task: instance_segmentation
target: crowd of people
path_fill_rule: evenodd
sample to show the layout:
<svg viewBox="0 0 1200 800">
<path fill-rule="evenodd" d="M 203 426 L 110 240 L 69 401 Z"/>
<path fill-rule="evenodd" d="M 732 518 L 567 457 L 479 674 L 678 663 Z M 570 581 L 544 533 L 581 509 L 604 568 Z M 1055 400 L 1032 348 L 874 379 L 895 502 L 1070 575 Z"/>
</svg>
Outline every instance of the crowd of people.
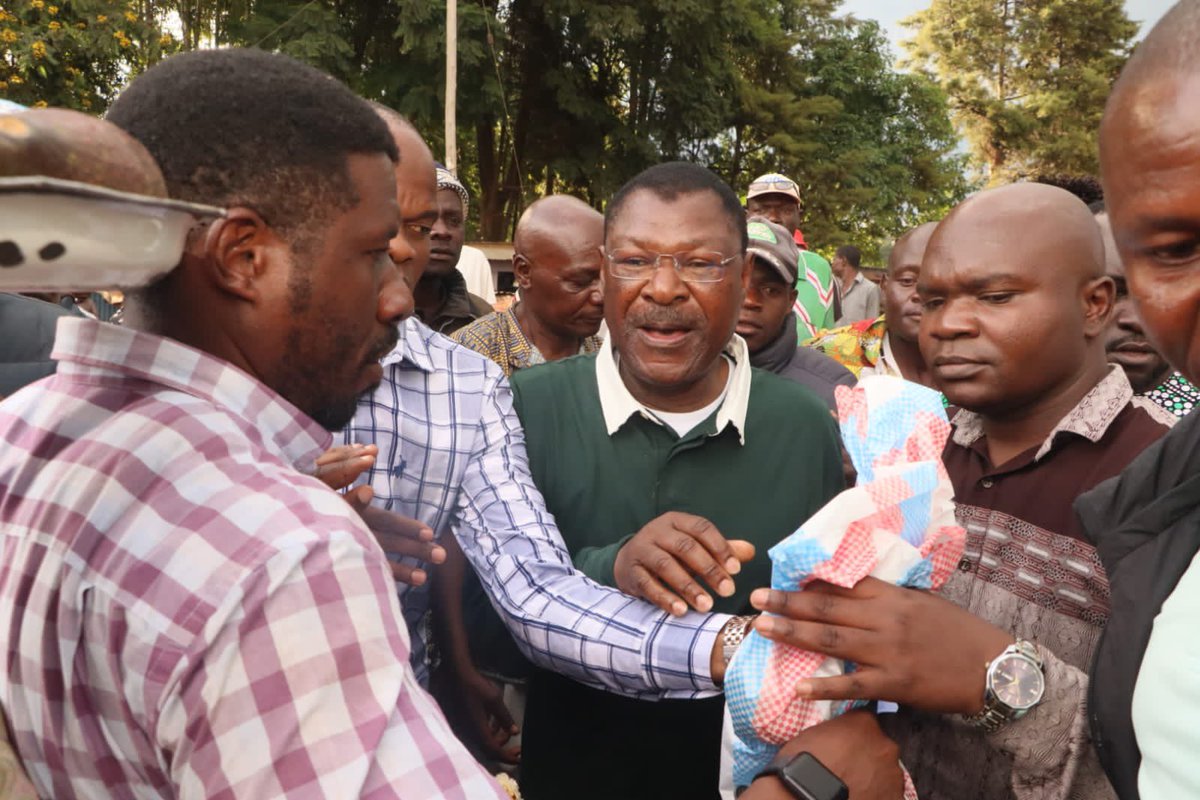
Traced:
<svg viewBox="0 0 1200 800">
<path fill-rule="evenodd" d="M 785 174 L 763 174 L 738 193 L 705 167 L 675 161 L 646 168 L 596 209 L 571 196 L 548 196 L 529 205 L 516 226 L 512 262 L 518 302 L 497 312 L 482 254 L 464 245 L 471 196 L 406 119 L 296 60 L 248 48 L 172 56 L 133 79 L 101 120 L 74 123 L 82 153 L 105 151 L 106 171 L 72 158 L 59 176 L 108 187 L 138 171 L 171 198 L 225 209 L 192 228 L 176 268 L 149 286 L 127 289 L 118 321 L 28 297 L 0 293 L 0 637 L 9 656 L 0 675 L 0 797 L 700 798 L 897 800 L 910 776 L 917 796 L 934 800 L 1086 800 L 1200 797 L 1196 717 L 1200 712 L 1200 414 L 1200 180 L 1200 113 L 1191 93 L 1200 83 L 1200 2 L 1184 0 L 1140 44 L 1111 94 L 1100 133 L 1104 201 L 1091 204 L 1059 186 L 1021 182 L 977 192 L 940 219 L 898 233 L 879 287 L 863 274 L 860 250 L 844 244 L 828 262 L 805 241 L 801 188 Z M 772 588 L 770 550 L 857 480 L 838 436 L 838 395 L 874 375 L 938 391 L 952 430 L 941 454 L 966 546 L 948 583 L 931 593 L 868 578 L 851 587 Z M 845 674 L 801 680 L 797 698 L 867 703 L 800 732 L 748 786 L 730 783 L 722 680 L 749 633 L 853 665 Z"/>
</svg>

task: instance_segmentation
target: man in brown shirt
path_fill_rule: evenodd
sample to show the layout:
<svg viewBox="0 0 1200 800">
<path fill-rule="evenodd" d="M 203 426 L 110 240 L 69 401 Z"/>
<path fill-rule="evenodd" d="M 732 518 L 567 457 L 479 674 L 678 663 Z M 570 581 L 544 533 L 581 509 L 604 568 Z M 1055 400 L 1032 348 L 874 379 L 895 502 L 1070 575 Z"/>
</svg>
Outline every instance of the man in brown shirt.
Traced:
<svg viewBox="0 0 1200 800">
<path fill-rule="evenodd" d="M 798 690 L 808 697 L 892 700 L 905 706 L 883 723 L 898 743 L 922 799 L 1101 800 L 1114 797 L 1088 741 L 1085 700 L 1088 662 L 1108 612 L 1108 584 L 1093 547 L 1083 541 L 1070 505 L 1077 495 L 1119 471 L 1167 429 L 1131 402 L 1133 393 L 1123 372 L 1106 364 L 1102 336 L 1113 307 L 1114 285 L 1104 274 L 1101 234 L 1083 203 L 1061 189 L 1024 183 L 981 193 L 957 207 L 933 234 L 922 265 L 919 290 L 924 306 L 920 332 L 921 351 L 950 402 L 961 408 L 944 454 L 968 540 L 960 568 L 937 597 L 865 580 L 852 590 L 814 588 L 788 600 L 773 593 L 751 599 L 763 610 L 789 608 L 792 618 L 807 616 L 814 625 L 772 619 L 769 636 L 855 662 L 860 669 L 844 677 L 805 682 Z M 988 667 L 1015 660 L 1026 666 L 1023 674 L 1006 674 L 1035 704 L 1022 716 L 995 705 L 986 690 L 997 687 Z"/>
</svg>

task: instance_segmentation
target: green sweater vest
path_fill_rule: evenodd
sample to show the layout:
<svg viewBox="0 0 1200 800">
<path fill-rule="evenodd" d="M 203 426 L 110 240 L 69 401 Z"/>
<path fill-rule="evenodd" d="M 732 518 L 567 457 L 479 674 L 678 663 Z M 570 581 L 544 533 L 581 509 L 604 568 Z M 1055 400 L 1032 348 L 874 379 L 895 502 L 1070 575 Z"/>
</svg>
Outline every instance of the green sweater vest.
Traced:
<svg viewBox="0 0 1200 800">
<path fill-rule="evenodd" d="M 750 590 L 769 585 L 770 565 L 766 550 L 788 535 L 844 487 L 837 427 L 826 406 L 805 387 L 753 368 L 743 446 L 733 425 L 715 433 L 715 414 L 681 439 L 669 428 L 642 416 L 632 416 L 611 438 L 606 431 L 596 379 L 595 355 L 576 357 L 515 373 L 512 379 L 515 406 L 525 429 L 531 471 L 579 569 L 602 584 L 614 586 L 613 566 L 618 549 L 646 523 L 668 511 L 683 511 L 707 518 L 728 539 L 745 539 L 757 546 L 756 556 L 735 579 L 738 591 L 730 598 L 714 597 L 717 612 L 738 613 L 747 609 Z"/>
</svg>

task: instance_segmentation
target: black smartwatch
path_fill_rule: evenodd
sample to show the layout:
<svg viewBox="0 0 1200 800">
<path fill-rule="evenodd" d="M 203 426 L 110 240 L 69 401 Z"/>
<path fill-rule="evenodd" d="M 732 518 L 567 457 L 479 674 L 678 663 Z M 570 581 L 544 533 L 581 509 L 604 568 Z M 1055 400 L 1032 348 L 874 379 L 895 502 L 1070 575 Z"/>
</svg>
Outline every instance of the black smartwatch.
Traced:
<svg viewBox="0 0 1200 800">
<path fill-rule="evenodd" d="M 849 794 L 848 787 L 816 758 L 807 752 L 803 752 L 787 760 L 776 759 L 771 765 L 756 776 L 755 780 L 765 776 L 776 776 L 797 800 L 848 800 Z"/>
</svg>

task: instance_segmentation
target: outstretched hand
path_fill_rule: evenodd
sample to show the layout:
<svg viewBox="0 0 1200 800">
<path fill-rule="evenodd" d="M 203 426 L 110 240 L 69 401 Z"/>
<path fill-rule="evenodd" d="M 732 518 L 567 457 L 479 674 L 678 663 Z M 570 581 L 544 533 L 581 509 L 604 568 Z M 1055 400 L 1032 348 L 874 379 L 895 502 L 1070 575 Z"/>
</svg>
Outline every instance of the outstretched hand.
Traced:
<svg viewBox="0 0 1200 800">
<path fill-rule="evenodd" d="M 755 629 L 767 638 L 856 663 L 858 669 L 846 675 L 801 680 L 795 689 L 802 698 L 814 700 L 886 700 L 937 713 L 975 714 L 983 708 L 987 665 L 1015 640 L 1013 636 L 933 593 L 899 587 L 868 576 L 851 590 L 817 582 L 797 592 L 760 589 L 751 594 L 751 604 L 765 613 L 756 620 Z"/>
<path fill-rule="evenodd" d="M 686 613 L 689 604 L 699 612 L 712 610 L 713 600 L 698 581 L 697 576 L 721 597 L 731 596 L 735 589 L 733 576 L 740 572 L 742 563 L 754 557 L 755 549 L 751 543 L 739 540 L 727 540 L 709 520 L 682 512 L 667 512 L 648 523 L 619 550 L 614 565 L 614 576 L 617 587 L 627 594 L 645 599 L 673 615 L 680 616 Z"/>
<path fill-rule="evenodd" d="M 330 448 L 316 460 L 316 470 L 313 475 L 334 490 L 340 490 L 349 486 L 364 472 L 374 464 L 378 451 L 377 445 L 349 444 Z"/>
</svg>

